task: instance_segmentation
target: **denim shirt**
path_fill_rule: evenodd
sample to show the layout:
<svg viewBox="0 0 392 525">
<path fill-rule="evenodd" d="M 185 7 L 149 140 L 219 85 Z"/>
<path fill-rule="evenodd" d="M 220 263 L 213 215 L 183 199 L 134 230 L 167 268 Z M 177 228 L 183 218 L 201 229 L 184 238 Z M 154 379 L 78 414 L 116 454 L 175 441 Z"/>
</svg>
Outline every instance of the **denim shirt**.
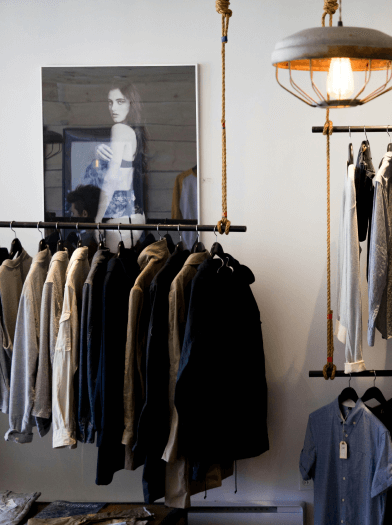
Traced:
<svg viewBox="0 0 392 525">
<path fill-rule="evenodd" d="M 316 524 L 333 525 L 340 523 L 347 525 L 365 524 L 370 525 L 382 525 L 385 511 L 386 490 L 392 486 L 392 450 L 390 434 L 386 428 L 369 410 L 359 398 L 354 408 L 342 407 L 342 415 L 337 398 L 331 403 L 313 412 L 309 417 L 304 446 L 300 458 L 300 470 L 304 480 L 314 479 L 314 520 Z M 341 440 L 348 444 L 348 459 L 340 459 L 339 449 Z M 343 426 L 343 417 L 347 419 Z"/>
</svg>

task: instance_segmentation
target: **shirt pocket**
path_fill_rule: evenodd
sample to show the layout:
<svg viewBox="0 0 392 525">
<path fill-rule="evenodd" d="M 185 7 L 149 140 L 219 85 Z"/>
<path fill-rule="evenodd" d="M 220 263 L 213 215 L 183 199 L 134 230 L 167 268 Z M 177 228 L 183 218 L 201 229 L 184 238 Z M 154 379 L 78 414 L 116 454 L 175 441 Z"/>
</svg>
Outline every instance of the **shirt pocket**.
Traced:
<svg viewBox="0 0 392 525">
<path fill-rule="evenodd" d="M 71 312 L 67 311 L 62 313 L 59 324 L 59 330 L 56 345 L 56 351 L 59 352 L 64 351 L 71 352 Z"/>
</svg>

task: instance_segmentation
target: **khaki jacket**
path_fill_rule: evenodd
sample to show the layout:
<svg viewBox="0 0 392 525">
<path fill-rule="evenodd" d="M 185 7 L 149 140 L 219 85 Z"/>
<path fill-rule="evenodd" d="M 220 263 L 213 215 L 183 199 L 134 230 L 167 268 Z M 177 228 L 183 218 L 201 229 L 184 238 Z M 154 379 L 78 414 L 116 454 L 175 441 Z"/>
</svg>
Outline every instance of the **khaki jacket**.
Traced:
<svg viewBox="0 0 392 525">
<path fill-rule="evenodd" d="M 170 368 L 169 391 L 170 415 L 170 436 L 162 458 L 167 462 L 166 469 L 165 505 L 170 507 L 185 508 L 190 506 L 190 496 L 222 485 L 222 480 L 234 473 L 232 468 L 224 472 L 219 465 L 212 465 L 207 473 L 206 480 L 201 482 L 190 482 L 190 465 L 187 459 L 183 457 L 178 457 L 177 449 L 178 433 L 178 415 L 174 402 L 176 382 L 187 317 L 186 291 L 187 286 L 191 286 L 191 282 L 196 274 L 199 265 L 210 256 L 208 251 L 197 253 L 192 253 L 185 262 L 184 266 L 172 283 L 169 295 L 169 350 Z"/>
<path fill-rule="evenodd" d="M 126 463 L 125 468 L 133 470 L 133 456 L 131 450 L 136 441 L 138 420 L 145 400 L 145 354 L 147 333 L 150 314 L 150 307 L 148 299 L 149 288 L 152 280 L 165 263 L 170 255 L 165 238 L 146 247 L 139 256 L 138 261 L 141 271 L 131 291 L 129 299 L 129 308 L 125 357 L 124 390 L 124 430 L 122 444 L 127 445 L 126 454 Z"/>
</svg>

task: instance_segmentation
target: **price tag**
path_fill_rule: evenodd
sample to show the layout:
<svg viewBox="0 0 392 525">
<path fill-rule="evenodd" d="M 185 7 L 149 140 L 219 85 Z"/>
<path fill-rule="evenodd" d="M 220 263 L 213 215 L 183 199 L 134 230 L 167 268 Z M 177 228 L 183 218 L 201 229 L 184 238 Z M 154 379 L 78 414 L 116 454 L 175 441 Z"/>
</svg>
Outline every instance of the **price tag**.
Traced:
<svg viewBox="0 0 392 525">
<path fill-rule="evenodd" d="M 340 451 L 339 455 L 340 459 L 347 459 L 348 457 L 348 447 L 346 442 L 345 441 L 341 441 L 340 444 Z"/>
</svg>

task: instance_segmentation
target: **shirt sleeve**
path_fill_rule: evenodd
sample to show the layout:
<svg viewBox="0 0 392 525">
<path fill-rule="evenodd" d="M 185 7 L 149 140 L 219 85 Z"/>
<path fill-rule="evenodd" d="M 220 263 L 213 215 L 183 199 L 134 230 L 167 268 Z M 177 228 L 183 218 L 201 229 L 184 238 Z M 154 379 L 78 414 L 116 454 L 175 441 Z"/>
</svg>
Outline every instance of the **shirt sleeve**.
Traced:
<svg viewBox="0 0 392 525">
<path fill-rule="evenodd" d="M 65 289 L 63 307 L 54 357 L 53 366 L 52 413 L 53 423 L 53 448 L 64 447 L 76 448 L 76 415 L 74 411 L 74 375 L 77 369 L 77 349 L 75 346 L 75 335 L 78 331 L 77 305 L 75 292 L 71 286 L 66 285 Z"/>
<path fill-rule="evenodd" d="M 390 434 L 387 430 L 381 436 L 378 443 L 378 449 L 376 469 L 373 478 L 371 492 L 371 498 L 377 496 L 388 489 L 392 486 L 392 446 Z"/>
<path fill-rule="evenodd" d="M 304 480 L 308 480 L 314 477 L 314 471 L 316 459 L 317 454 L 312 432 L 311 425 L 311 418 L 309 417 L 305 438 L 304 444 L 303 448 L 301 452 L 299 466 L 301 474 Z"/>
<path fill-rule="evenodd" d="M 20 300 L 15 333 L 11 374 L 9 417 L 10 428 L 5 436 L 6 440 L 21 443 L 27 443 L 32 441 L 33 437 L 32 429 L 33 423 L 31 412 L 34 401 L 34 397 L 36 373 L 36 365 L 38 356 L 39 340 L 37 330 L 39 323 L 35 316 L 33 297 L 32 296 L 29 289 L 25 289 Z"/>
<path fill-rule="evenodd" d="M 383 293 L 387 281 L 388 257 L 387 221 L 385 204 L 383 197 L 383 189 L 381 183 L 376 182 L 375 188 L 373 208 L 372 231 L 369 252 L 368 299 L 369 310 L 368 329 L 367 337 L 369 346 L 374 346 L 375 334 L 375 325 L 380 306 Z"/>
</svg>

